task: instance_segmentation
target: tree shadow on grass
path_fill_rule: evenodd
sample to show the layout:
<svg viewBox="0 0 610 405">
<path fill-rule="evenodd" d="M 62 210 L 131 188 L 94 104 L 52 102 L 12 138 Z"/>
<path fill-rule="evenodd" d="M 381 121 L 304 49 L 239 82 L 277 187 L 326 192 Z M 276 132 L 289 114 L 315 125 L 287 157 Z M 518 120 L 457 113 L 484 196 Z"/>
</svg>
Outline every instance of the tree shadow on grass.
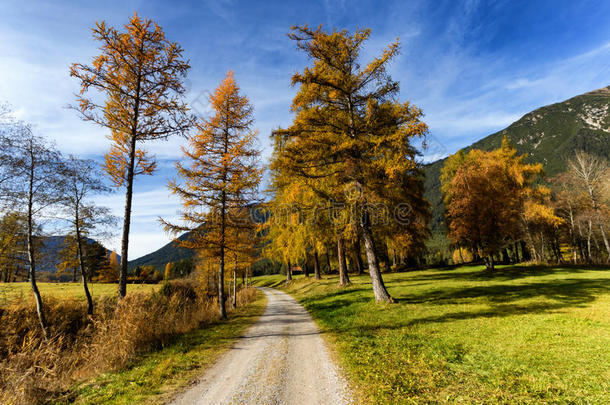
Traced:
<svg viewBox="0 0 610 405">
<path fill-rule="evenodd" d="M 535 298 L 543 298 L 561 303 L 567 306 L 579 305 L 594 301 L 598 295 L 610 292 L 610 286 L 607 278 L 587 279 L 569 278 L 571 279 L 558 279 L 541 282 L 532 282 L 525 284 L 498 284 L 461 288 L 446 288 L 426 291 L 422 293 L 402 294 L 396 298 L 400 303 L 415 304 L 423 303 L 444 305 L 455 303 L 465 300 L 480 298 L 485 298 L 491 303 L 505 303 L 519 300 Z"/>
<path fill-rule="evenodd" d="M 336 325 L 333 329 L 346 332 L 353 331 L 396 329 L 419 324 L 443 322 L 468 319 L 504 317 L 537 313 L 549 313 L 572 307 L 586 307 L 601 295 L 610 293 L 610 285 L 607 278 L 585 279 L 570 278 L 520 284 L 498 284 L 461 288 L 446 288 L 410 294 L 396 295 L 397 304 L 388 308 L 394 310 L 406 305 L 437 305 L 468 304 L 475 300 L 477 304 L 488 304 L 489 308 L 481 310 L 448 312 L 439 315 L 419 318 L 409 318 L 410 310 L 405 307 L 404 322 L 392 321 L 390 325 L 383 324 L 383 315 L 379 319 L 380 324 L 363 325 L 354 328 L 346 323 Z M 350 306 L 360 305 L 363 301 L 348 297 L 353 292 L 363 292 L 364 288 L 356 290 L 352 289 L 338 290 L 322 296 L 313 297 L 303 303 L 320 318 L 331 318 L 336 315 L 324 312 L 349 310 Z M 358 311 L 358 307 L 353 307 L 353 311 Z M 381 313 L 385 308 L 378 308 Z"/>
<path fill-rule="evenodd" d="M 598 266 L 584 268 L 581 266 L 569 266 L 569 265 L 557 267 L 541 266 L 526 266 L 514 265 L 512 266 L 500 267 L 493 271 L 479 270 L 464 271 L 463 267 L 444 271 L 421 271 L 421 274 L 409 276 L 409 273 L 404 273 L 406 277 L 400 281 L 429 281 L 452 280 L 480 281 L 484 280 L 497 281 L 515 280 L 523 278 L 549 275 L 554 274 L 577 274 L 589 272 L 595 270 L 608 270 L 610 273 L 610 268 Z"/>
</svg>

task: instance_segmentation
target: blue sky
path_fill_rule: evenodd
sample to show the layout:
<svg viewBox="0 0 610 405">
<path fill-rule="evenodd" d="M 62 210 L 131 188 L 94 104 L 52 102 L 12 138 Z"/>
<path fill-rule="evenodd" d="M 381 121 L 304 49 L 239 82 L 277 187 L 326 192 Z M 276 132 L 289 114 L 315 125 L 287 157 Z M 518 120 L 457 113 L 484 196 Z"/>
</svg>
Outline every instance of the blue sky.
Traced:
<svg viewBox="0 0 610 405">
<path fill-rule="evenodd" d="M 168 38 L 180 43 L 191 62 L 187 99 L 199 112 L 206 113 L 202 101 L 230 68 L 254 105 L 260 144 L 264 160 L 269 154 L 268 135 L 272 129 L 290 124 L 289 108 L 295 89 L 290 87 L 290 75 L 308 63 L 286 36 L 291 25 L 304 23 L 351 30 L 370 26 L 372 34 L 363 54 L 365 61 L 398 37 L 401 42 L 401 54 L 390 67 L 391 75 L 401 83 L 401 98 L 422 107 L 431 132 L 431 148 L 424 152 L 425 160 L 434 160 L 507 126 L 532 109 L 610 84 L 610 2 L 590 1 L 309 1 L 120 1 L 88 2 L 3 0 L 0 5 L 0 102 L 9 102 L 19 117 L 35 125 L 38 133 L 53 139 L 62 151 L 98 159 L 110 147 L 104 130 L 83 122 L 66 105 L 73 102 L 78 83 L 67 74 L 71 62 L 88 62 L 98 49 L 89 32 L 95 21 L 103 20 L 115 26 L 124 24 L 134 12 L 158 22 L 164 29 Z M 153 176 L 136 180 L 130 258 L 134 258 L 155 250 L 172 239 L 158 227 L 157 217 L 175 218 L 180 202 L 168 195 L 165 185 L 172 174 L 172 162 L 180 158 L 179 146 L 183 141 L 175 139 L 148 146 L 160 159 L 160 170 Z M 123 190 L 111 196 L 100 198 L 99 203 L 110 206 L 117 215 L 122 214 Z M 120 240 L 116 237 L 105 241 L 110 248 L 118 248 Z"/>
</svg>

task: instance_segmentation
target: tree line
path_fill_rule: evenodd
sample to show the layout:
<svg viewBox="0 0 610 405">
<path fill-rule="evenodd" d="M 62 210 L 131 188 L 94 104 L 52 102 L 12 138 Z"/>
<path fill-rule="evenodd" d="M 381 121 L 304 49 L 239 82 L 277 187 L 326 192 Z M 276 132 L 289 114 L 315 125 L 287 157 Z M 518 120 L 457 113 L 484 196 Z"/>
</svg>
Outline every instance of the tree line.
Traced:
<svg viewBox="0 0 610 405">
<path fill-rule="evenodd" d="M 566 159 L 567 170 L 551 179 L 545 184 L 541 182 L 544 172 L 541 164 L 525 164 L 525 155 L 520 156 L 505 136 L 500 149 L 488 152 L 473 150 L 468 152 L 460 151 L 449 158 L 440 173 L 448 226 L 448 235 L 455 247 L 454 261 L 466 262 L 482 258 L 487 268 L 493 270 L 495 260 L 510 263 L 532 260 L 537 262 L 574 263 L 610 263 L 610 247 L 606 233 L 610 216 L 610 170 L 606 159 L 579 150 Z"/>
</svg>

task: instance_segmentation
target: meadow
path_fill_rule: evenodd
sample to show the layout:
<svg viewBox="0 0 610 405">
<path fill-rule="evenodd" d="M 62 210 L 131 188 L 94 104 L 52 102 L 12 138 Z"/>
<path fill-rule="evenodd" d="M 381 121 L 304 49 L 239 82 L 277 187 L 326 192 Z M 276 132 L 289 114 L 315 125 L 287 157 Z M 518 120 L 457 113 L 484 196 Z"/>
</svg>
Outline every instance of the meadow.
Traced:
<svg viewBox="0 0 610 405">
<path fill-rule="evenodd" d="M 351 276 L 352 285 L 342 289 L 337 286 L 338 277 L 326 276 L 320 282 L 300 277 L 287 285 L 282 275 L 254 278 L 256 285 L 280 288 L 292 294 L 311 312 L 330 342 L 361 403 L 594 403 L 601 404 L 610 403 L 610 268 L 587 268 L 522 266 L 500 267 L 492 274 L 480 266 L 467 266 L 454 269 L 439 269 L 383 275 L 389 290 L 397 304 L 375 304 L 368 276 Z"/>
<path fill-rule="evenodd" d="M 78 283 L 60 283 L 38 282 L 37 284 L 43 298 L 48 296 L 56 298 L 79 299 L 85 299 L 85 296 L 82 284 Z M 5 305 L 17 299 L 29 299 L 33 297 L 31 290 L 31 286 L 29 282 L 19 282 L 15 283 L 0 283 L 0 305 Z M 111 283 L 88 283 L 91 295 L 95 298 L 105 296 L 116 296 L 118 289 L 117 284 Z M 146 292 L 155 291 L 160 288 L 160 284 L 128 284 L 128 292 Z"/>
</svg>

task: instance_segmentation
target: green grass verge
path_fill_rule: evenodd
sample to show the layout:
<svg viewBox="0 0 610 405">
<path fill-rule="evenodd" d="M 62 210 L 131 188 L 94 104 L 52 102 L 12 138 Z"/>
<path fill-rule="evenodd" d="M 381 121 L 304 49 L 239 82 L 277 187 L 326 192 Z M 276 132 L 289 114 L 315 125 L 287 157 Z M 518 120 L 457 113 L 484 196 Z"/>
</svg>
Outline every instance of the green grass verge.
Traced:
<svg viewBox="0 0 610 405">
<path fill-rule="evenodd" d="M 279 287 L 292 294 L 307 308 L 333 343 L 339 358 L 362 403 L 395 404 L 424 403 L 610 403 L 610 269 L 523 267 L 503 267 L 491 274 L 478 267 L 462 267 L 452 270 L 442 269 L 383 275 L 390 293 L 399 300 L 397 304 L 378 304 L 374 302 L 368 277 L 352 277 L 352 286 L 340 289 L 336 277 L 327 277 L 319 282 L 298 278 L 286 287 L 283 276 L 266 276 L 253 279 L 256 284 Z"/>
<path fill-rule="evenodd" d="M 37 284 L 43 298 L 46 296 L 50 296 L 58 298 L 66 298 L 83 299 L 86 297 L 81 283 L 60 283 L 38 282 Z M 0 305 L 5 305 L 16 299 L 33 299 L 30 282 L 18 282 L 16 283 L 0 283 Z M 116 296 L 118 293 L 118 284 L 108 283 L 89 283 L 89 289 L 93 297 L 108 296 Z M 135 292 L 148 292 L 158 290 L 162 284 L 128 284 L 127 289 L 128 293 Z"/>
<path fill-rule="evenodd" d="M 158 351 L 142 356 L 125 369 L 103 374 L 74 388 L 69 403 L 86 404 L 132 404 L 137 403 L 158 404 L 165 403 L 181 390 L 187 386 L 207 368 L 214 363 L 219 356 L 228 349 L 235 339 L 242 335 L 246 328 L 255 322 L 262 313 L 266 305 L 265 295 L 259 292 L 255 301 L 229 315 L 228 321 L 215 323 L 178 337 L 170 344 Z"/>
</svg>

